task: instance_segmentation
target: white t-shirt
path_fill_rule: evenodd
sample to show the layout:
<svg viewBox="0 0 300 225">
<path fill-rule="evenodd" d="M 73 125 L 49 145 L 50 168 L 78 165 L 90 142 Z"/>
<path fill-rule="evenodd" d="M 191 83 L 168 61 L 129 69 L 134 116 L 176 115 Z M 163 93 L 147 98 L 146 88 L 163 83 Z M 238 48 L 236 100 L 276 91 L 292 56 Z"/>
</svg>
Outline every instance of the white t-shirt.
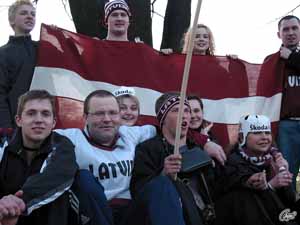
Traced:
<svg viewBox="0 0 300 225">
<path fill-rule="evenodd" d="M 105 149 L 105 147 L 101 147 L 91 143 L 81 129 L 76 129 L 54 130 L 57 132 L 69 138 L 75 146 L 76 160 L 80 169 L 87 169 L 91 171 L 104 188 L 106 196 L 108 200 L 115 198 L 132 199 L 129 191 L 129 187 L 133 165 L 133 161 L 135 153 L 135 147 L 140 143 L 156 135 L 156 127 L 149 125 L 137 126 L 132 127 L 126 126 L 121 126 L 119 129 L 119 137 L 113 149 Z"/>
</svg>

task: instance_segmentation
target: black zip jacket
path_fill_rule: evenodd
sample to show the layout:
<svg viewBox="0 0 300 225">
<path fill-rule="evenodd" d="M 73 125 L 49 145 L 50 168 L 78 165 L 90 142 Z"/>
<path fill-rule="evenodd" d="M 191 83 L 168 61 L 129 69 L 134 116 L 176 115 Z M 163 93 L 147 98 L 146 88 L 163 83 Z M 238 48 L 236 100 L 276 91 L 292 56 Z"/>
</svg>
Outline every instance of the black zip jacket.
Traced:
<svg viewBox="0 0 300 225">
<path fill-rule="evenodd" d="M 14 117 L 16 113 L 18 97 L 28 91 L 30 87 L 34 70 L 36 63 L 37 54 L 38 42 L 32 41 L 30 36 L 21 36 L 17 37 L 11 36 L 7 44 L 0 48 L 0 119 L 1 117 L 0 124 L 1 128 L 15 127 Z"/>
<path fill-rule="evenodd" d="M 23 199 L 26 205 L 26 209 L 25 216 L 19 217 L 18 225 L 24 224 L 39 225 L 63 225 L 67 224 L 67 214 L 68 198 L 66 192 L 72 184 L 78 168 L 76 161 L 74 149 L 74 144 L 65 137 L 53 132 L 46 139 L 29 166 L 26 160 L 25 153 L 22 143 L 21 131 L 19 131 L 9 144 L 4 149 L 0 149 L 0 159 L 2 157 L 0 165 L 0 197 L 10 194 L 13 194 L 19 190 L 23 190 Z"/>
</svg>

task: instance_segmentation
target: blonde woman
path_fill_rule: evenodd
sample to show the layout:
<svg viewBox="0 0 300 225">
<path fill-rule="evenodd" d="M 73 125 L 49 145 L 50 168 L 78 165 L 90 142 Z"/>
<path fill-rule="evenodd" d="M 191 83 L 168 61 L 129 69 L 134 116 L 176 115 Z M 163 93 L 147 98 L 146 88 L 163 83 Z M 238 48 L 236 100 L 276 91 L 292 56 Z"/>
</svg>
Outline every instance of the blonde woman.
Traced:
<svg viewBox="0 0 300 225">
<path fill-rule="evenodd" d="M 214 38 L 211 29 L 207 26 L 203 24 L 198 24 L 196 29 L 195 31 L 195 35 L 193 53 L 199 55 L 214 55 L 215 53 L 215 47 Z M 191 28 L 190 28 L 187 33 L 185 33 L 183 40 L 183 48 L 182 53 L 187 53 L 187 50 L 191 33 Z"/>
</svg>

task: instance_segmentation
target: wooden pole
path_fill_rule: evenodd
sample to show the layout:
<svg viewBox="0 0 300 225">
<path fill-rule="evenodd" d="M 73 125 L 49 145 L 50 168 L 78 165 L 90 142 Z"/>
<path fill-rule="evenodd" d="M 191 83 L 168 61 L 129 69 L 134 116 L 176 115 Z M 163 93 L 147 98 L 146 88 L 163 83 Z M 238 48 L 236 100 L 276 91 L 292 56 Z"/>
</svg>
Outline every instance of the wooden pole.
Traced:
<svg viewBox="0 0 300 225">
<path fill-rule="evenodd" d="M 188 81 L 191 62 L 193 51 L 194 45 L 195 33 L 197 26 L 202 0 L 198 0 L 196 11 L 195 15 L 192 29 L 190 37 L 188 41 L 188 46 L 187 50 L 185 63 L 183 76 L 181 88 L 180 97 L 179 111 L 177 120 L 176 131 L 175 143 L 174 154 L 179 154 L 179 146 L 181 129 L 183 112 L 184 102 L 184 101 L 186 97 L 186 92 Z M 176 180 L 176 175 L 175 178 Z"/>
</svg>

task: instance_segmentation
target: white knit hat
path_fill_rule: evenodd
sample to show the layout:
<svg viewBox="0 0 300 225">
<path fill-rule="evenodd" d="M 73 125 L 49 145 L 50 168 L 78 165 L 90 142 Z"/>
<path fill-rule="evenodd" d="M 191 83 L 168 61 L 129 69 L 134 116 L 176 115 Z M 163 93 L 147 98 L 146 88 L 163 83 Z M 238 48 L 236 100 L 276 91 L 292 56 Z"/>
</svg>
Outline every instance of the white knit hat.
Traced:
<svg viewBox="0 0 300 225">
<path fill-rule="evenodd" d="M 123 10 L 127 13 L 130 18 L 131 15 L 130 10 L 128 4 L 123 0 L 111 0 L 106 3 L 104 7 L 105 15 L 105 22 L 107 22 L 109 15 L 115 10 L 119 10 L 117 9 Z"/>
<path fill-rule="evenodd" d="M 124 95 L 130 95 L 135 96 L 135 92 L 134 88 L 123 86 L 121 86 L 121 87 L 113 92 L 113 95 L 114 93 L 115 97 L 118 97 Z"/>
<path fill-rule="evenodd" d="M 266 132 L 264 131 L 271 132 L 271 123 L 268 117 L 267 117 L 263 115 L 246 115 L 248 116 L 244 116 L 241 118 L 239 123 L 240 125 L 239 133 L 242 133 L 243 135 L 243 139 L 241 143 L 240 142 L 240 147 L 244 146 L 246 142 L 246 140 L 248 133 L 261 132 Z"/>
</svg>

